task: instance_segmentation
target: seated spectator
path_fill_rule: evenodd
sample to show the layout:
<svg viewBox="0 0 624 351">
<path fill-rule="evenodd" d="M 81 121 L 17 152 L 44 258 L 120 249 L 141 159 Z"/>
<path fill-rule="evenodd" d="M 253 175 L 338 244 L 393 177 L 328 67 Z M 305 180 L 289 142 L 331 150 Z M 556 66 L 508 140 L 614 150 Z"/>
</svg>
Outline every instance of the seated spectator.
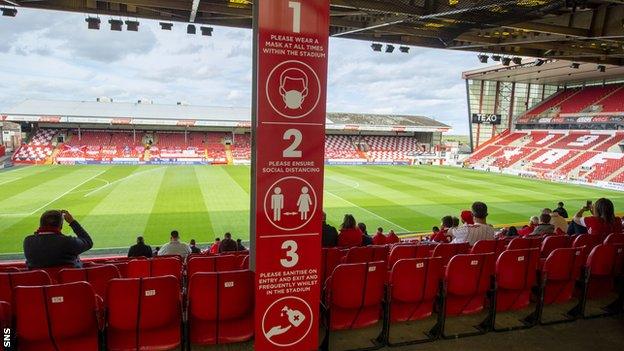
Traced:
<svg viewBox="0 0 624 351">
<path fill-rule="evenodd" d="M 438 227 L 433 227 L 433 234 L 430 240 L 436 242 L 449 243 L 452 238 L 448 234 L 449 230 L 452 229 L 453 222 L 453 218 L 450 216 L 446 216 L 441 219 L 441 229 L 438 229 Z M 438 230 L 436 233 L 436 228 Z"/>
<path fill-rule="evenodd" d="M 363 223 L 361 222 L 357 225 L 358 227 L 362 233 L 362 246 L 368 246 L 373 244 L 373 242 L 372 238 L 368 235 L 366 225 Z"/>
<path fill-rule="evenodd" d="M 372 240 L 373 240 L 373 245 L 385 245 L 386 243 L 386 237 L 383 233 L 383 228 L 379 227 L 375 235 Z"/>
<path fill-rule="evenodd" d="M 152 257 L 152 250 L 150 246 L 145 244 L 144 242 L 144 238 L 142 236 L 138 236 L 137 239 L 137 244 L 133 245 L 130 247 L 128 252 L 127 257 Z"/>
<path fill-rule="evenodd" d="M 219 249 L 219 253 L 230 252 L 234 252 L 238 250 L 238 246 L 236 242 L 231 237 L 231 233 L 228 232 L 224 234 L 224 239 L 220 242 Z"/>
<path fill-rule="evenodd" d="M 363 235 L 359 228 L 357 227 L 355 218 L 352 215 L 348 214 L 344 216 L 344 219 L 338 237 L 338 247 L 353 247 L 362 245 L 362 237 Z"/>
<path fill-rule="evenodd" d="M 507 237 L 515 237 L 519 236 L 517 228 L 514 226 L 510 226 L 507 231 L 506 234 Z"/>
<path fill-rule="evenodd" d="M 533 233 L 535 229 L 539 224 L 539 217 L 533 215 L 530 219 L 529 224 L 518 231 L 518 235 L 524 237 L 529 235 Z"/>
<path fill-rule="evenodd" d="M 183 259 L 187 257 L 191 252 L 189 245 L 180 241 L 179 233 L 176 229 L 171 232 L 170 242 L 163 245 L 158 253 L 159 256 L 168 255 L 180 255 Z"/>
<path fill-rule="evenodd" d="M 487 224 L 486 219 L 488 215 L 486 203 L 481 202 L 475 202 L 472 206 L 472 211 L 471 211 L 474 224 L 467 224 L 453 231 L 455 236 L 451 243 L 461 243 L 466 242 L 472 245 L 480 240 L 495 240 L 495 231 L 493 227 Z"/>
<path fill-rule="evenodd" d="M 196 246 L 196 242 L 195 239 L 191 239 L 189 244 L 191 251 L 191 253 L 195 254 L 199 254 L 201 253 L 201 249 L 200 248 Z"/>
<path fill-rule="evenodd" d="M 610 199 L 600 198 L 590 207 L 586 206 L 580 209 L 576 214 L 573 220 L 576 224 L 587 228 L 588 235 L 600 235 L 605 236 L 612 233 L 622 233 L 622 223 L 621 218 L 615 216 L 614 206 Z M 590 212 L 591 216 L 583 216 L 585 212 Z"/>
<path fill-rule="evenodd" d="M 540 217 L 538 226 L 536 226 L 534 230 L 530 235 L 532 236 L 547 235 L 554 234 L 555 230 L 555 229 L 554 225 L 550 224 L 551 218 L 551 216 L 547 213 L 542 213 Z"/>
<path fill-rule="evenodd" d="M 446 232 L 447 237 L 451 238 L 451 241 L 454 236 L 453 232 L 460 226 L 460 219 L 457 217 L 453 216 L 452 219 L 452 226 L 447 229 L 447 234 Z"/>
<path fill-rule="evenodd" d="M 553 212 L 557 213 L 559 216 L 565 219 L 569 217 L 568 214 L 567 210 L 564 207 L 564 203 L 559 201 L 558 206 Z"/>
<path fill-rule="evenodd" d="M 558 233 L 566 233 L 566 232 L 568 228 L 568 223 L 565 218 L 560 215 L 559 212 L 553 211 L 549 213 L 551 217 L 550 225 L 551 223 L 555 228 L 555 232 Z M 545 211 L 547 210 L 546 208 Z"/>
<path fill-rule="evenodd" d="M 209 254 L 211 254 L 215 255 L 219 253 L 219 249 L 221 241 L 221 239 L 217 237 L 216 239 L 215 237 L 215 241 L 211 246 L 209 250 Z"/>
<path fill-rule="evenodd" d="M 243 251 L 247 250 L 245 246 L 242 244 L 242 240 L 241 239 L 237 239 L 236 241 L 237 245 L 237 250 L 239 251 Z"/>
<path fill-rule="evenodd" d="M 393 244 L 398 243 L 400 242 L 400 238 L 397 236 L 393 230 L 390 230 L 387 237 L 386 238 L 386 244 Z"/>
<path fill-rule="evenodd" d="M 470 225 L 474 224 L 474 220 L 472 212 L 469 210 L 463 210 L 460 215 L 462 224 L 466 225 Z"/>
<path fill-rule="evenodd" d="M 153 256 L 157 256 L 160 250 L 160 247 L 158 246 L 156 247 L 155 247 L 153 252 L 152 255 Z"/>
<path fill-rule="evenodd" d="M 32 235 L 27 236 L 24 240 L 23 245 L 24 254 L 26 258 L 26 263 L 29 269 L 65 266 L 72 266 L 78 268 L 83 267 L 79 259 L 80 254 L 92 248 L 93 242 L 89 235 L 73 217 L 67 210 L 51 210 L 43 213 L 40 218 L 40 225 L 36 232 Z M 68 223 L 77 237 L 68 236 L 61 233 L 64 221 Z"/>
<path fill-rule="evenodd" d="M 453 228 L 459 227 L 460 223 L 460 219 L 459 218 L 454 216 L 453 219 Z"/>
<path fill-rule="evenodd" d="M 322 235 L 322 247 L 327 248 L 336 247 L 338 244 L 338 233 L 335 227 L 329 225 L 326 221 L 326 214 L 327 213 L 323 212 Z"/>
</svg>

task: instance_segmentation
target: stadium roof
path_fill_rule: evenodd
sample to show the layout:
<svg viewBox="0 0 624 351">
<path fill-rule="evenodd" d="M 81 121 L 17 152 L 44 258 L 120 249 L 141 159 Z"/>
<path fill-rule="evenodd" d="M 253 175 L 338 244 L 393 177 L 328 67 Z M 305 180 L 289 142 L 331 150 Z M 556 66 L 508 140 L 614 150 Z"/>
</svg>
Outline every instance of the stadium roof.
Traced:
<svg viewBox="0 0 624 351">
<path fill-rule="evenodd" d="M 123 102 L 72 101 L 40 100 L 28 99 L 0 113 L 0 120 L 57 123 L 137 125 L 194 126 L 217 127 L 235 127 L 248 128 L 251 124 L 251 108 L 193 106 L 184 104 L 174 105 L 155 104 L 148 102 L 139 102 L 133 103 Z M 327 128 L 331 130 L 376 131 L 448 131 L 450 126 L 424 116 L 404 116 L 349 113 L 327 113 Z"/>
<path fill-rule="evenodd" d="M 577 68 L 573 67 L 572 62 L 563 60 L 550 60 L 542 61 L 542 65 L 537 65 L 537 59 L 530 62 L 517 65 L 512 64 L 508 66 L 499 65 L 468 71 L 462 73 L 462 78 L 473 80 L 481 80 L 511 82 L 562 85 L 577 83 L 615 79 L 624 77 L 624 66 L 604 65 L 604 72 L 599 71 L 596 64 L 590 63 L 579 63 Z"/>
<path fill-rule="evenodd" d="M 549 1 L 543 0 L 331 0 L 331 24 L 330 33 L 334 36 L 399 44 L 524 56 L 566 59 L 620 65 L 624 65 L 624 28 L 621 23 L 624 16 L 624 3 L 620 0 Z M 253 0 L 109 0 L 87 1 L 63 0 L 0 0 L 0 4 L 117 16 L 251 28 Z"/>
</svg>

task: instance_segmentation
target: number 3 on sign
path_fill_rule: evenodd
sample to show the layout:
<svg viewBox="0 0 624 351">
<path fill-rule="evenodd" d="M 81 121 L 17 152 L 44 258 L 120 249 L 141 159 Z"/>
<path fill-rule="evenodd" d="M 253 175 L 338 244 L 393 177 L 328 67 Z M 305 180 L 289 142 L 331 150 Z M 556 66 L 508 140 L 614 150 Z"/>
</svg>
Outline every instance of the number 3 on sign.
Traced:
<svg viewBox="0 0 624 351">
<path fill-rule="evenodd" d="M 301 3 L 297 1 L 289 1 L 288 3 L 288 7 L 293 9 L 293 32 L 296 33 L 300 33 L 301 31 Z"/>
<path fill-rule="evenodd" d="M 293 240 L 287 240 L 282 243 L 281 248 L 286 250 L 286 258 L 280 260 L 281 265 L 286 268 L 292 268 L 298 263 L 299 257 L 297 253 L 298 247 L 297 242 Z"/>
</svg>

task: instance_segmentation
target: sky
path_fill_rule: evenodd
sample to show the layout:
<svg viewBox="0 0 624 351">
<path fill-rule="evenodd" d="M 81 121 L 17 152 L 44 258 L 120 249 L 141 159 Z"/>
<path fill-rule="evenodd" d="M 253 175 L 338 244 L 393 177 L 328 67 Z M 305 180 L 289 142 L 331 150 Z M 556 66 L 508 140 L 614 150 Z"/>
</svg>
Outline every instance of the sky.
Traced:
<svg viewBox="0 0 624 351">
<path fill-rule="evenodd" d="M 162 31 L 156 21 L 141 20 L 139 32 L 114 32 L 109 30 L 108 17 L 102 17 L 101 31 L 88 30 L 84 14 L 19 9 L 17 18 L 0 17 L 0 111 L 26 99 L 91 100 L 105 96 L 118 101 L 132 101 L 148 99 L 160 104 L 173 104 L 182 101 L 193 105 L 247 107 L 251 105 L 251 62 L 252 36 L 250 30 L 215 26 L 212 37 L 186 34 L 186 25 L 176 23 L 172 31 Z M 422 115 L 434 118 L 453 127 L 453 134 L 468 134 L 468 125 L 465 83 L 461 78 L 461 72 L 481 66 L 474 53 L 412 47 L 408 55 L 395 50 L 392 54 L 371 51 L 370 42 L 330 38 L 327 112 L 338 112 Z"/>
</svg>

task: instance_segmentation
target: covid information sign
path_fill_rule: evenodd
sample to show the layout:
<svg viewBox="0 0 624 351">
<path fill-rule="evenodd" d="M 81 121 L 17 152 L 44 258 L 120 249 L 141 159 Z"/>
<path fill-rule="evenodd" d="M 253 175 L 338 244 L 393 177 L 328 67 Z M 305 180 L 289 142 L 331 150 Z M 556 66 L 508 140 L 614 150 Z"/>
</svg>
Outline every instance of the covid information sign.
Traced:
<svg viewBox="0 0 624 351">
<path fill-rule="evenodd" d="M 326 88 L 329 24 L 329 0 L 262 0 L 257 2 L 255 35 L 256 59 L 255 108 L 253 126 L 254 154 L 253 159 L 252 210 L 255 216 L 251 230 L 255 237 L 256 306 L 255 321 L 255 350 L 314 350 L 318 348 L 318 334 L 320 287 L 320 269 L 324 157 L 324 143 L 326 111 Z"/>
</svg>

